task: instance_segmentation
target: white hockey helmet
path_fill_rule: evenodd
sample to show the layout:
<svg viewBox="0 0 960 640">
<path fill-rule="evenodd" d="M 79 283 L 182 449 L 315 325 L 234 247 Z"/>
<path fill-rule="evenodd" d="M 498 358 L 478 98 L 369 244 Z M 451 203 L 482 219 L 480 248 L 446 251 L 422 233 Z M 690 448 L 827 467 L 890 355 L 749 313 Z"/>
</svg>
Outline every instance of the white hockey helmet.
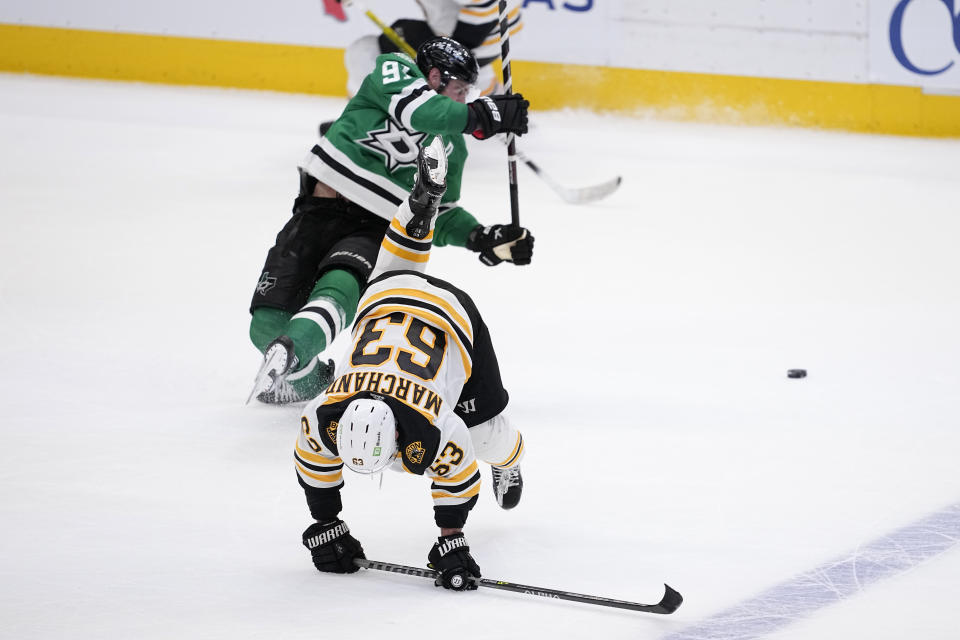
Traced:
<svg viewBox="0 0 960 640">
<path fill-rule="evenodd" d="M 383 400 L 367 399 L 354 399 L 347 407 L 339 421 L 337 432 L 337 445 L 340 456 L 345 466 L 356 473 L 371 474 L 381 471 L 390 465 L 397 451 L 396 420 L 390 407 Z"/>
</svg>

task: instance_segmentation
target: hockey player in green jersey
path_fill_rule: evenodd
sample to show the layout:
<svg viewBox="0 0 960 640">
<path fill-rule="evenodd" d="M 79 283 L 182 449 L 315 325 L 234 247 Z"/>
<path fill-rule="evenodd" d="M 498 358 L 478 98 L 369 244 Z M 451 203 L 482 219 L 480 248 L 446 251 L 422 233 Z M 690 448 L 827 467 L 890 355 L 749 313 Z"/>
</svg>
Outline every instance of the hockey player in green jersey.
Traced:
<svg viewBox="0 0 960 640">
<path fill-rule="evenodd" d="M 293 207 L 293 214 L 270 248 L 252 299 L 250 338 L 265 357 L 251 394 L 263 402 L 279 404 L 306 400 L 316 395 L 332 375 L 332 366 L 319 360 L 318 355 L 353 318 L 362 286 L 374 267 L 382 238 L 396 209 L 413 188 L 418 150 L 439 134 L 445 139 L 448 165 L 447 187 L 440 204 L 432 244 L 461 246 L 478 253 L 481 261 L 490 267 L 504 261 L 520 265 L 530 264 L 534 239 L 527 229 L 513 225 L 484 226 L 457 202 L 467 153 L 463 133 L 485 140 L 500 132 L 521 135 L 527 131 L 527 101 L 519 94 L 485 97 L 466 104 L 466 95 L 477 77 L 477 61 L 469 50 L 447 37 L 426 41 L 418 50 L 416 62 L 401 53 L 378 56 L 376 66 L 324 137 L 300 164 L 300 190 Z"/>
</svg>

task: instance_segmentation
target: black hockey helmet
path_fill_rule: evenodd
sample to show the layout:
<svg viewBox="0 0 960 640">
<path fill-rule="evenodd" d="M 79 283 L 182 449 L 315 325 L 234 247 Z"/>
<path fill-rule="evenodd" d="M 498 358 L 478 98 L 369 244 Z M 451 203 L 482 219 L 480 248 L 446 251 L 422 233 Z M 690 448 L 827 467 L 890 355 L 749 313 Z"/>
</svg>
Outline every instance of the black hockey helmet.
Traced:
<svg viewBox="0 0 960 640">
<path fill-rule="evenodd" d="M 457 79 L 475 85 L 479 72 L 478 62 L 472 52 L 460 43 L 448 37 L 437 37 L 423 43 L 418 49 L 416 60 L 419 69 L 427 76 L 432 68 L 438 68 L 443 76 L 439 90 L 443 89 L 451 79 Z"/>
</svg>

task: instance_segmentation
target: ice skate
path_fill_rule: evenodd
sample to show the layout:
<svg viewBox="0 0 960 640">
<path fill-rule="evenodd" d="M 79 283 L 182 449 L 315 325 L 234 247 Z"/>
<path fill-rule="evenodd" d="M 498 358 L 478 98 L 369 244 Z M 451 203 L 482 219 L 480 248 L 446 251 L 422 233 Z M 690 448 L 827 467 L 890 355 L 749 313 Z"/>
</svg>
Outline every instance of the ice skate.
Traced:
<svg viewBox="0 0 960 640">
<path fill-rule="evenodd" d="M 278 378 L 269 389 L 259 393 L 256 397 L 259 402 L 266 404 L 274 404 L 281 405 L 301 402 L 306 401 L 297 392 L 292 385 L 282 378 Z"/>
<path fill-rule="evenodd" d="M 258 401 L 267 404 L 288 404 L 308 401 L 316 396 L 332 381 L 335 371 L 334 361 L 330 359 L 324 361 L 318 356 L 305 366 L 297 370 L 298 358 L 294 354 L 292 341 L 286 336 L 281 336 L 267 347 L 263 364 L 259 373 L 252 395 L 256 394 Z"/>
<path fill-rule="evenodd" d="M 519 502 L 521 497 L 523 486 L 523 481 L 519 464 L 508 468 L 502 468 L 494 466 L 491 467 L 494 494 L 499 506 L 504 509 L 513 509 Z"/>
<path fill-rule="evenodd" d="M 264 360 L 258 372 L 253 389 L 247 399 L 247 404 L 255 396 L 263 402 L 276 403 L 262 398 L 270 398 L 273 391 L 275 397 L 280 398 L 278 383 L 283 382 L 283 378 L 298 365 L 292 340 L 286 336 L 280 336 L 268 345 L 264 354 Z M 285 398 L 290 394 L 284 393 Z"/>
<path fill-rule="evenodd" d="M 421 148 L 417 160 L 417 174 L 412 192 L 409 198 L 409 204 L 413 217 L 406 225 L 406 233 L 414 238 L 423 239 L 429 234 L 432 220 L 437 214 L 437 209 L 446 188 L 447 159 L 443 141 L 440 136 L 435 136 L 431 143 Z"/>
<path fill-rule="evenodd" d="M 289 404 L 309 401 L 320 393 L 333 379 L 335 369 L 334 360 L 325 361 L 315 358 L 313 362 L 315 366 L 309 366 L 276 379 L 271 388 L 257 395 L 258 401 L 267 404 Z"/>
</svg>

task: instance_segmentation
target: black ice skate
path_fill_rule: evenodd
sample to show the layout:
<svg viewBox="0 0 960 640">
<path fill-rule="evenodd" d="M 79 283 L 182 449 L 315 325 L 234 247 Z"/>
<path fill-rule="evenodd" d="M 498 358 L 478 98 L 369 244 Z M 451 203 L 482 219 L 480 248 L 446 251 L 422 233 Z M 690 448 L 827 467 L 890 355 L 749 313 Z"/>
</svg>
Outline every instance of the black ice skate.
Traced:
<svg viewBox="0 0 960 640">
<path fill-rule="evenodd" d="M 420 149 L 417 160 L 417 173 L 412 193 L 409 198 L 409 205 L 413 216 L 406 226 L 406 233 L 415 239 L 423 239 L 428 235 L 433 217 L 437 214 L 437 208 L 446 189 L 447 158 L 442 138 L 436 135 L 433 141 Z"/>
<path fill-rule="evenodd" d="M 521 497 L 523 486 L 523 481 L 519 464 L 505 469 L 494 466 L 491 467 L 494 494 L 498 504 L 504 509 L 513 509 L 519 502 Z"/>
</svg>

